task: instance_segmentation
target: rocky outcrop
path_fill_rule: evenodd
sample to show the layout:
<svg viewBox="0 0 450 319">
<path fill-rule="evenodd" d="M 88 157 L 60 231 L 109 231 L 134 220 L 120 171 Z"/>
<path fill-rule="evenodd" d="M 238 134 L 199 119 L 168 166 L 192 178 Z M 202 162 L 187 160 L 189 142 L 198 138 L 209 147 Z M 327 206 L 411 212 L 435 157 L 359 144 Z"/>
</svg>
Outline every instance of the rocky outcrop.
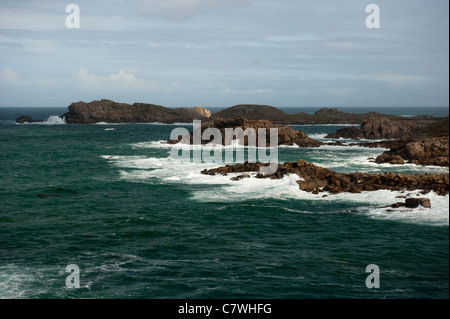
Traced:
<svg viewBox="0 0 450 319">
<path fill-rule="evenodd" d="M 113 101 L 103 99 L 99 101 L 93 101 L 89 103 L 83 102 L 73 103 L 68 107 L 69 111 L 63 115 L 68 124 L 86 124 L 102 122 L 113 123 L 145 123 L 158 122 L 162 123 L 191 122 L 194 120 L 200 120 L 207 119 L 211 113 L 208 110 L 198 107 L 191 109 L 182 108 L 180 109 L 173 109 L 153 104 L 135 103 L 131 105 L 124 103 L 117 103 Z"/>
<path fill-rule="evenodd" d="M 390 150 L 385 152 L 376 158 L 376 163 L 388 163 L 395 164 L 412 163 L 420 165 L 432 165 L 445 167 L 449 167 L 449 131 L 448 127 L 449 123 L 449 118 L 447 118 L 415 131 L 411 136 L 397 140 L 394 145 Z"/>
<path fill-rule="evenodd" d="M 190 122 L 193 120 L 216 119 L 223 119 L 230 120 L 242 117 L 252 120 L 267 120 L 275 124 L 361 124 L 363 120 L 372 117 L 386 118 L 396 120 L 405 120 L 404 117 L 374 112 L 361 114 L 357 113 L 345 113 L 335 108 L 333 109 L 323 108 L 312 114 L 301 112 L 293 114 L 289 114 L 272 106 L 247 104 L 238 105 L 225 109 L 213 114 L 207 109 L 196 106 L 193 108 L 168 108 L 154 104 L 136 103 L 132 105 L 103 99 L 98 101 L 73 103 L 68 107 L 69 111 L 60 117 L 65 117 L 67 123 L 87 124 L 100 122 L 117 123 L 138 123 L 159 122 L 163 123 Z M 436 119 L 432 117 L 425 115 L 411 118 L 416 121 L 421 120 L 430 122 Z"/>
<path fill-rule="evenodd" d="M 32 117 L 27 115 L 23 115 L 16 119 L 16 123 L 21 123 L 19 124 L 27 123 L 44 122 L 41 120 L 36 120 L 32 119 Z"/>
<path fill-rule="evenodd" d="M 420 206 L 427 208 L 431 208 L 431 202 L 429 198 L 408 198 L 403 202 L 398 202 L 391 205 L 380 207 L 381 208 L 398 208 L 402 207 L 411 208 L 416 208 Z"/>
<path fill-rule="evenodd" d="M 408 208 L 416 208 L 420 206 L 427 208 L 431 208 L 431 202 L 429 198 L 407 198 L 405 201 L 405 206 Z"/>
<path fill-rule="evenodd" d="M 433 191 L 440 195 L 446 195 L 449 191 L 449 174 L 423 174 L 419 175 L 409 174 L 395 174 L 391 172 L 381 174 L 356 172 L 356 173 L 340 173 L 300 160 L 296 162 L 287 162 L 283 164 L 279 164 L 276 173 L 266 175 L 258 174 L 254 177 L 259 178 L 281 179 L 288 174 L 296 174 L 301 178 L 297 182 L 300 190 L 317 194 L 324 192 L 328 192 L 334 194 L 345 192 L 354 193 L 360 193 L 364 191 L 389 190 L 397 191 L 404 190 L 410 191 L 415 190 Z M 263 164 L 258 162 L 256 163 L 246 163 L 242 164 L 230 165 L 213 169 L 202 171 L 202 174 L 211 175 L 221 174 L 222 175 L 227 175 L 231 173 L 240 173 L 257 172 Z"/>
<path fill-rule="evenodd" d="M 180 110 L 187 113 L 187 114 L 191 114 L 193 119 L 196 118 L 197 118 L 200 116 L 202 118 L 210 118 L 212 114 L 211 111 L 208 110 L 199 106 L 195 106 L 192 108 L 179 108 L 179 110 Z"/>
<path fill-rule="evenodd" d="M 275 124 L 360 124 L 368 118 L 372 117 L 377 118 L 385 118 L 393 120 L 407 120 L 405 117 L 375 112 L 363 113 L 345 113 L 336 108 L 322 108 L 313 114 L 309 114 L 302 112 L 291 114 L 286 113 L 272 106 L 266 105 L 255 105 L 243 104 L 230 107 L 213 114 L 211 118 L 236 119 L 234 118 L 244 117 L 251 120 L 268 120 Z M 407 121 L 419 121 L 430 122 L 436 119 L 427 115 L 412 117 Z"/>
<path fill-rule="evenodd" d="M 401 121 L 391 120 L 387 118 L 376 118 L 372 117 L 365 120 L 361 123 L 361 127 L 348 127 L 340 129 L 333 133 L 327 135 L 326 138 L 342 138 L 358 140 L 361 139 L 393 139 L 408 136 L 419 127 L 414 121 L 401 120 Z"/>
<path fill-rule="evenodd" d="M 321 142 L 308 137 L 308 135 L 303 131 L 299 131 L 287 126 L 278 126 L 266 120 L 249 120 L 245 118 L 239 118 L 231 120 L 218 119 L 202 122 L 201 127 L 201 131 L 202 137 L 205 130 L 211 128 L 217 128 L 221 133 L 222 139 L 221 144 L 226 146 L 226 129 L 232 129 L 241 128 L 244 132 L 248 129 L 253 129 L 256 134 L 255 137 L 256 144 L 259 140 L 258 129 L 264 128 L 266 133 L 266 146 L 270 146 L 270 129 L 274 128 L 278 128 L 278 145 L 292 145 L 296 144 L 300 147 L 318 147 L 325 144 Z M 243 145 L 248 146 L 249 144 L 249 139 L 248 135 L 244 135 Z M 183 137 L 179 136 L 178 140 L 169 140 L 168 143 L 175 144 L 182 141 Z M 210 139 L 202 140 L 201 144 L 207 144 L 213 141 L 212 136 Z M 190 132 L 189 141 L 193 145 L 193 132 Z"/>
</svg>

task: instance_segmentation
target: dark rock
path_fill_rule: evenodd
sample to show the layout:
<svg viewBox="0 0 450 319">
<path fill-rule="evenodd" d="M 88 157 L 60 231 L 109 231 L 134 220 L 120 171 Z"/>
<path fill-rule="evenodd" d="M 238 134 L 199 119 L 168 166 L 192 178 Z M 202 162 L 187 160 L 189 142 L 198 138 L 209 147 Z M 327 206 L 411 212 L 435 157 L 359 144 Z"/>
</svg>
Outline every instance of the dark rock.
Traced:
<svg viewBox="0 0 450 319">
<path fill-rule="evenodd" d="M 299 189 L 308 192 L 315 193 L 328 192 L 334 194 L 345 192 L 355 193 L 359 193 L 363 191 L 374 191 L 383 189 L 397 191 L 407 190 L 408 191 L 418 190 L 433 191 L 440 195 L 447 195 L 449 192 L 449 174 L 395 174 L 391 172 L 379 174 L 371 173 L 340 173 L 300 160 L 296 162 L 286 162 L 282 165 L 279 163 L 277 173 L 264 175 L 260 174 L 256 175 L 256 178 L 263 178 L 280 179 L 289 174 L 296 174 L 302 179 L 297 182 Z M 242 164 L 230 165 L 209 170 L 202 171 L 203 174 L 244 173 L 258 171 L 262 165 L 267 165 L 260 163 L 246 163 Z"/>
<path fill-rule="evenodd" d="M 394 204 L 381 207 L 379 208 L 396 208 L 405 207 L 405 203 L 399 202 L 395 203 Z M 388 210 L 391 211 L 393 210 Z"/>
<path fill-rule="evenodd" d="M 231 120 L 218 119 L 201 122 L 201 135 L 207 129 L 212 128 L 216 128 L 220 130 L 222 137 L 222 145 L 226 144 L 226 138 L 225 129 L 233 129 L 240 128 L 244 131 L 248 129 L 253 129 L 255 133 L 255 141 L 257 144 L 259 140 L 258 129 L 263 127 L 266 131 L 266 146 L 270 146 L 270 129 L 277 128 L 278 130 L 278 145 L 292 145 L 296 144 L 300 147 L 318 147 L 325 144 L 321 142 L 308 137 L 308 135 L 302 131 L 295 130 L 288 126 L 278 126 L 266 120 L 249 120 L 245 118 L 240 118 Z M 183 137 L 179 136 L 177 140 L 169 140 L 169 144 L 175 144 L 182 141 Z M 185 140 L 193 144 L 193 132 L 191 132 L 189 137 L 185 136 Z M 244 135 L 243 145 L 248 146 L 249 144 L 249 137 Z M 203 144 L 207 144 L 213 141 L 212 139 L 200 141 Z"/>
<path fill-rule="evenodd" d="M 31 116 L 25 115 L 23 115 L 16 119 L 16 123 L 20 123 L 21 124 L 25 123 L 29 123 L 44 122 L 41 120 L 33 120 Z"/>
<path fill-rule="evenodd" d="M 433 123 L 416 131 L 409 137 L 396 140 L 394 145 L 387 151 L 377 157 L 376 162 L 381 163 L 402 164 L 406 162 L 421 165 L 430 165 L 448 167 L 449 165 L 449 131 L 448 127 L 449 123 L 449 117 Z"/>
<path fill-rule="evenodd" d="M 431 203 L 429 198 L 409 198 L 405 200 L 405 206 L 408 208 L 416 208 L 420 206 L 422 206 L 426 208 L 431 208 Z"/>
<path fill-rule="evenodd" d="M 241 180 L 245 178 L 250 178 L 251 176 L 247 174 L 242 174 L 244 175 L 240 175 L 230 179 L 233 181 L 237 181 Z"/>
<path fill-rule="evenodd" d="M 32 120 L 31 116 L 29 116 L 23 115 L 16 119 L 16 123 L 23 123 L 28 122 L 28 123 L 32 122 Z"/>
<path fill-rule="evenodd" d="M 333 133 L 327 135 L 326 138 L 341 138 L 356 139 L 390 139 L 403 137 L 409 134 L 418 127 L 416 123 L 412 121 L 402 120 L 391 120 L 387 118 L 375 118 L 371 117 L 363 121 L 360 127 L 348 127 L 340 129 Z"/>
<path fill-rule="evenodd" d="M 131 105 L 103 99 L 99 101 L 93 101 L 89 103 L 82 102 L 72 103 L 69 107 L 69 111 L 61 116 L 66 118 L 66 123 L 94 123 L 98 122 L 121 123 L 136 123 L 159 122 L 163 123 L 190 122 L 195 119 L 202 120 L 210 118 L 215 119 L 222 118 L 228 120 L 244 117 L 250 120 L 268 120 L 275 124 L 361 124 L 366 118 L 373 117 L 385 118 L 395 120 L 405 120 L 404 117 L 374 112 L 366 113 L 362 114 L 346 113 L 336 109 L 331 109 L 323 108 L 312 115 L 302 112 L 292 114 L 288 114 L 272 106 L 266 105 L 252 105 L 246 104 L 233 106 L 211 115 L 210 111 L 199 107 L 174 109 L 152 104 L 138 103 Z M 426 115 L 412 118 L 416 121 L 422 121 L 431 122 L 436 119 L 430 116 Z"/>
<path fill-rule="evenodd" d="M 85 124 L 102 122 L 113 123 L 145 123 L 158 122 L 162 123 L 189 122 L 206 119 L 211 115 L 210 111 L 199 107 L 195 107 L 191 109 L 185 108 L 173 109 L 153 104 L 135 103 L 131 105 L 124 103 L 119 103 L 109 100 L 103 99 L 99 101 L 93 101 L 89 103 L 81 102 L 73 103 L 68 107 L 69 111 L 63 115 L 69 124 L 75 123 L 80 124 Z"/>
</svg>

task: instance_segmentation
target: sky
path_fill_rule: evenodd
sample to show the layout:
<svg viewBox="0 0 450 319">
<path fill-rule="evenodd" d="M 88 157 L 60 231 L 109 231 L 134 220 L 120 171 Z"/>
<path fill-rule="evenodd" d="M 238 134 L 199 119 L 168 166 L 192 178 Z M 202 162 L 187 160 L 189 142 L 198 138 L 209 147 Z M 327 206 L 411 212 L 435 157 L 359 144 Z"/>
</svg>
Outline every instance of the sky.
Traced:
<svg viewBox="0 0 450 319">
<path fill-rule="evenodd" d="M 0 0 L 0 106 L 52 106 L 65 107 L 78 100 L 87 102 L 104 98 L 125 103 L 143 102 L 173 107 L 226 107 L 238 104 L 266 104 L 278 107 L 368 107 L 449 106 L 449 1 L 445 0 L 326 0 L 305 1 L 295 0 L 134 0 L 129 1 L 109 0 L 90 1 L 82 0 Z M 79 9 L 80 28 L 67 28 L 66 20 L 73 12 L 65 12 L 68 4 L 76 4 Z M 369 3 L 379 6 L 379 28 L 367 28 L 366 19 L 374 12 L 365 12 Z"/>
</svg>

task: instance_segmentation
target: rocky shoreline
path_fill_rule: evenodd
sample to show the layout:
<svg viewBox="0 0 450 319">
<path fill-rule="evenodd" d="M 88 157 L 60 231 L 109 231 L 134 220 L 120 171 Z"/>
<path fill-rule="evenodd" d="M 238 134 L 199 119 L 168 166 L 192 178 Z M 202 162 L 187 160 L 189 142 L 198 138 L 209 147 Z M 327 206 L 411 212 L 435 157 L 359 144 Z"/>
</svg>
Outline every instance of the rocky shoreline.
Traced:
<svg viewBox="0 0 450 319">
<path fill-rule="evenodd" d="M 421 190 L 425 193 L 432 191 L 439 195 L 443 196 L 449 194 L 449 174 L 395 174 L 391 172 L 379 174 L 373 173 L 363 173 L 359 172 L 351 173 L 339 173 L 307 162 L 303 160 L 299 160 L 296 162 L 288 162 L 278 165 L 278 170 L 273 174 L 255 174 L 255 178 L 281 179 L 289 174 L 296 174 L 301 178 L 297 182 L 300 190 L 316 194 L 327 192 L 331 194 L 337 194 L 345 192 L 352 193 L 360 193 L 364 191 L 390 190 L 393 191 L 406 191 Z M 259 162 L 255 163 L 246 163 L 242 164 L 230 165 L 208 170 L 204 169 L 201 173 L 207 175 L 225 175 L 239 173 L 233 180 L 238 180 L 251 177 L 248 173 L 259 171 L 260 167 L 267 165 Z"/>
<path fill-rule="evenodd" d="M 390 149 L 377 157 L 375 162 L 380 163 L 400 164 L 411 163 L 419 165 L 432 165 L 436 166 L 449 167 L 449 117 L 414 131 L 411 134 L 391 142 Z"/>
</svg>

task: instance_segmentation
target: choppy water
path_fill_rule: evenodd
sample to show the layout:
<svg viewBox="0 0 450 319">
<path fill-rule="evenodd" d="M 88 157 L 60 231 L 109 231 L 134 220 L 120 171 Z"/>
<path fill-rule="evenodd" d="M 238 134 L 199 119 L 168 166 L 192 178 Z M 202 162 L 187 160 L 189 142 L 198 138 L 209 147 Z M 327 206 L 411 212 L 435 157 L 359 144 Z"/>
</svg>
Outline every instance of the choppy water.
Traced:
<svg viewBox="0 0 450 319">
<path fill-rule="evenodd" d="M 134 124 L 68 125 L 52 115 L 61 115 L 65 110 L 35 109 L 34 117 L 49 119 L 41 124 L 14 124 L 19 110 L 0 109 L 0 298 L 449 298 L 449 198 L 429 193 L 433 209 L 400 210 L 392 213 L 378 207 L 398 202 L 399 192 L 380 191 L 360 194 L 342 194 L 324 197 L 300 191 L 296 183 L 297 176 L 288 176 L 281 180 L 244 179 L 238 182 L 229 181 L 231 176 L 204 176 L 199 171 L 217 164 L 174 163 L 169 158 L 170 146 L 164 142 L 176 125 Z M 302 159 L 338 171 L 426 173 L 448 172 L 448 168 L 433 167 L 378 165 L 366 160 L 381 153 L 383 149 L 326 146 L 316 149 L 279 147 L 280 162 Z M 66 268 L 70 264 L 79 265 L 81 289 L 66 289 Z M 365 283 L 369 263 L 380 266 L 380 289 L 368 289 Z M 342 126 L 295 126 L 318 139 Z M 44 197 L 37 194 L 58 195 Z"/>
</svg>

